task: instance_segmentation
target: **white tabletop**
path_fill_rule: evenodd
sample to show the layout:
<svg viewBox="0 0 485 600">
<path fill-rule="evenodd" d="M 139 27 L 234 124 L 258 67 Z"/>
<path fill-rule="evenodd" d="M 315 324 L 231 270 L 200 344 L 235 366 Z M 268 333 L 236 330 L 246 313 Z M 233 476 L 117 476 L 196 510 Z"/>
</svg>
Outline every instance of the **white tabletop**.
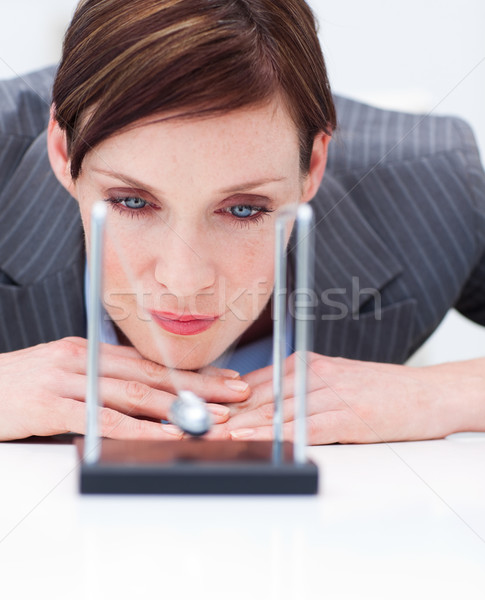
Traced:
<svg viewBox="0 0 485 600">
<path fill-rule="evenodd" d="M 158 598 L 295 599 L 325 598 L 332 599 L 458 598 L 485 599 L 485 434 L 460 434 L 439 441 L 367 445 L 317 447 L 308 450 L 321 469 L 321 490 L 317 497 L 134 497 L 81 497 L 78 493 L 78 467 L 74 447 L 66 445 L 12 443 L 0 444 L 1 505 L 0 526 L 0 598 L 59 598 L 78 599 Z"/>
</svg>

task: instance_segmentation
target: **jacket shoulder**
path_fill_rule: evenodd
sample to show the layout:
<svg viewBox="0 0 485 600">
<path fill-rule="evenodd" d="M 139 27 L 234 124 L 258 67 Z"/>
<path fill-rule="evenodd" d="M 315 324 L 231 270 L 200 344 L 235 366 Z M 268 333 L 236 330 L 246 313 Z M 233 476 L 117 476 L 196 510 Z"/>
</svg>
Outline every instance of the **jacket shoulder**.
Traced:
<svg viewBox="0 0 485 600">
<path fill-rule="evenodd" d="M 443 153 L 453 153 L 460 151 L 472 156 L 475 162 L 479 159 L 473 132 L 466 122 L 457 117 L 414 114 L 381 109 L 350 99 L 338 96 L 335 98 L 338 117 L 338 127 L 330 145 L 328 169 L 333 172 L 346 171 L 359 171 L 396 162 L 411 161 Z"/>
<path fill-rule="evenodd" d="M 55 72 L 54 66 L 12 79 L 0 81 L 0 135 L 5 137 L 18 136 L 32 139 L 36 137 L 47 127 L 51 101 L 51 90 Z"/>
</svg>

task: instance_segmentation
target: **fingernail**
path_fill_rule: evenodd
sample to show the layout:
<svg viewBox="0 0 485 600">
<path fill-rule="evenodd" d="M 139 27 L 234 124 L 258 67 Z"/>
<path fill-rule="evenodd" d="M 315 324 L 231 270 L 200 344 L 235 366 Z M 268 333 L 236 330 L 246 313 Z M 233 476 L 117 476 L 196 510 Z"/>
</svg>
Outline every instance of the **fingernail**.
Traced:
<svg viewBox="0 0 485 600">
<path fill-rule="evenodd" d="M 228 376 L 227 377 L 232 379 L 236 379 L 240 377 L 240 373 L 237 371 L 229 369 L 222 369 L 224 376 Z"/>
<path fill-rule="evenodd" d="M 231 369 L 224 369 L 225 373 L 226 376 L 233 378 L 231 379 L 236 379 L 239 377 L 241 377 L 241 373 L 238 372 L 240 371 L 234 371 Z"/>
<path fill-rule="evenodd" d="M 163 425 L 162 426 L 162 430 L 167 433 L 171 435 L 175 435 L 180 438 L 182 432 L 181 431 L 177 426 L 170 424 L 165 424 Z"/>
<path fill-rule="evenodd" d="M 230 411 L 228 407 L 216 404 L 207 404 L 207 409 L 213 414 L 219 416 L 225 417 L 229 415 Z"/>
<path fill-rule="evenodd" d="M 249 385 L 247 382 L 240 380 L 225 380 L 225 385 L 230 389 L 234 391 L 240 392 L 244 392 L 248 389 Z"/>
<path fill-rule="evenodd" d="M 254 429 L 237 429 L 230 432 L 231 437 L 237 439 L 245 439 L 249 438 L 254 437 L 254 436 L 256 432 Z"/>
</svg>

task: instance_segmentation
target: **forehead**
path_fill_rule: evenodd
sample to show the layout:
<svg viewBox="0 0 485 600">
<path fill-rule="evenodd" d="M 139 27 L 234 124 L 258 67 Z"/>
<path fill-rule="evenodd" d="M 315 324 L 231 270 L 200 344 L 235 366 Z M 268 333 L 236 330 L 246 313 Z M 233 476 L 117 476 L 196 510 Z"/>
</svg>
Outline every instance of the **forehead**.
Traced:
<svg viewBox="0 0 485 600">
<path fill-rule="evenodd" d="M 176 115 L 156 115 L 145 119 L 103 142 L 86 156 L 85 168 L 103 166 L 127 174 L 136 170 L 136 177 L 172 179 L 183 176 L 182 184 L 189 178 L 200 180 L 216 180 L 220 186 L 229 185 L 234 178 L 263 177 L 285 174 L 294 170 L 298 174 L 299 162 L 299 149 L 297 129 L 282 101 L 275 99 L 263 105 L 253 106 L 226 113 L 202 117 L 181 118 Z"/>
</svg>

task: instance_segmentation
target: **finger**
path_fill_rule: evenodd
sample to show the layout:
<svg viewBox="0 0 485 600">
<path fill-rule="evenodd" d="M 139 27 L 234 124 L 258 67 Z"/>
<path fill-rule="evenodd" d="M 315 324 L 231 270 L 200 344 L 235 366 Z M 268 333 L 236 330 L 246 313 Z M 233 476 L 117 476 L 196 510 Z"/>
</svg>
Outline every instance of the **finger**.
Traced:
<svg viewBox="0 0 485 600">
<path fill-rule="evenodd" d="M 271 380 L 273 376 L 273 366 L 271 365 L 266 367 L 261 368 L 246 374 L 242 376 L 243 380 L 249 383 L 252 388 L 256 386 Z"/>
<path fill-rule="evenodd" d="M 138 382 L 112 379 L 100 377 L 98 382 L 101 405 L 131 416 L 152 418 L 157 420 L 168 419 L 171 406 L 176 397 L 171 393 L 154 389 Z M 87 382 L 85 376 L 75 374 L 69 376 L 62 391 L 62 395 L 84 402 Z M 228 420 L 230 412 L 227 407 L 216 404 L 207 404 L 207 408 L 213 416 L 216 423 L 223 423 Z"/>
<path fill-rule="evenodd" d="M 315 445 L 332 444 L 338 442 L 340 438 L 345 438 L 343 423 L 339 422 L 334 413 L 307 417 L 306 421 L 307 431 L 307 445 Z M 248 440 L 269 441 L 274 439 L 274 432 L 272 427 L 266 425 L 261 427 L 238 429 L 230 432 L 231 439 L 236 440 Z M 295 426 L 295 422 L 293 421 L 284 424 L 283 429 L 283 440 L 294 442 Z"/>
<path fill-rule="evenodd" d="M 335 380 L 335 373 L 332 372 L 332 364 L 327 362 L 325 358 L 318 362 L 309 362 L 307 369 L 307 393 L 319 390 L 333 389 L 333 385 L 332 381 Z M 249 406 L 254 409 L 270 403 L 274 403 L 274 387 L 272 378 L 259 384 L 251 384 L 251 394 L 247 401 L 241 404 L 236 404 L 231 407 L 231 417 L 246 411 Z M 285 400 L 292 397 L 295 391 L 296 375 L 294 368 L 295 358 L 289 357 L 283 381 L 282 398 Z M 342 377 L 340 371 L 337 376 Z"/>
<path fill-rule="evenodd" d="M 212 366 L 207 366 L 198 370 L 198 373 L 211 376 L 220 376 L 226 378 L 232 379 L 236 379 L 240 378 L 240 372 L 230 369 L 225 369 Z"/>
<path fill-rule="evenodd" d="M 247 428 L 237 429 L 230 432 L 231 439 L 235 441 L 255 440 L 256 441 L 269 441 L 274 439 L 274 431 L 272 427 L 266 426 L 255 428 Z M 284 440 L 293 440 L 292 435 L 284 432 Z"/>
<path fill-rule="evenodd" d="M 249 396 L 250 390 L 249 386 L 245 381 L 219 376 L 212 376 L 189 371 L 168 368 L 152 361 L 134 356 L 132 349 L 105 345 L 106 351 L 100 355 L 99 374 L 103 377 L 140 383 L 155 389 L 166 391 L 175 394 L 182 389 L 189 389 L 206 400 L 213 402 L 222 402 L 227 403 L 240 402 Z M 86 371 L 86 342 L 81 338 L 66 338 L 45 346 L 44 356 L 67 371 L 83 375 Z"/>
<path fill-rule="evenodd" d="M 212 427 L 208 433 L 203 436 L 203 439 L 210 440 L 230 440 L 231 438 L 230 432 L 226 425 L 227 424 L 217 424 Z M 190 435 L 186 437 L 191 437 Z"/>
<path fill-rule="evenodd" d="M 213 376 L 189 371 L 173 369 L 145 359 L 135 359 L 124 357 L 114 357 L 109 356 L 101 359 L 100 368 L 100 375 L 107 377 L 136 381 L 154 388 L 177 394 L 179 390 L 188 389 L 208 401 L 229 403 L 242 401 L 250 395 L 249 385 L 243 381 L 222 376 Z"/>
<path fill-rule="evenodd" d="M 133 416 L 143 416 L 158 419 L 167 419 L 170 407 L 176 397 L 171 393 L 153 389 L 144 384 L 133 381 L 120 380 L 112 378 L 100 377 L 98 381 L 100 401 L 103 406 Z M 85 401 L 87 379 L 84 375 L 71 374 L 64 385 L 62 395 L 78 401 Z"/>
<path fill-rule="evenodd" d="M 272 425 L 274 418 L 274 402 L 269 402 L 240 413 L 231 416 L 226 426 L 231 430 L 241 428 L 246 428 L 259 427 L 267 425 Z M 333 411 L 342 411 L 346 408 L 338 396 L 328 389 L 318 389 L 307 394 L 306 401 L 306 415 L 313 416 L 322 413 L 327 414 Z M 296 402 L 294 396 L 290 395 L 288 398 L 284 399 L 282 404 L 283 422 L 289 422 L 294 420 L 296 412 Z"/>
<path fill-rule="evenodd" d="M 171 368 L 134 355 L 135 350 L 130 348 L 106 344 L 101 347 L 106 351 L 101 353 L 99 368 L 100 376 L 121 380 L 136 381 L 155 389 L 159 389 L 176 394 L 180 390 L 187 388 L 208 401 L 230 403 L 239 402 L 247 398 L 250 393 L 249 385 L 244 381 L 219 375 L 215 376 Z M 82 338 L 65 338 L 46 345 L 45 352 L 49 359 L 68 371 L 80 374 L 85 374 L 86 366 L 86 341 Z"/>
<path fill-rule="evenodd" d="M 207 403 L 206 406 L 209 411 L 213 416 L 215 424 L 221 424 L 227 422 L 230 416 L 230 409 L 225 406 L 217 404 Z"/>
<path fill-rule="evenodd" d="M 382 365 L 378 363 L 371 363 L 345 359 L 338 357 L 329 357 L 310 352 L 306 353 L 305 363 L 309 372 L 312 371 L 321 377 L 327 376 L 336 371 L 341 372 L 348 369 L 353 365 L 361 364 L 366 366 L 370 365 L 385 369 L 390 365 Z M 249 383 L 252 388 L 265 383 L 271 383 L 273 376 L 273 366 L 271 365 L 247 374 L 242 378 Z M 284 378 L 295 374 L 296 356 L 294 352 L 284 360 L 283 367 Z"/>
<path fill-rule="evenodd" d="M 266 405 L 274 404 L 274 395 L 273 380 L 268 381 L 252 387 L 251 395 L 244 401 L 240 403 L 230 405 L 230 413 L 231 417 L 245 413 L 249 410 L 253 410 Z M 286 378 L 283 383 L 283 398 L 291 397 L 293 390 L 291 383 Z"/>
<path fill-rule="evenodd" d="M 149 421 L 133 418 L 108 408 L 101 408 L 98 412 L 100 436 L 121 439 L 173 440 L 182 438 L 183 433 L 177 428 Z M 81 434 L 85 433 L 86 412 L 85 404 L 70 399 L 62 398 L 58 405 L 58 418 L 63 421 L 62 430 Z"/>
</svg>

